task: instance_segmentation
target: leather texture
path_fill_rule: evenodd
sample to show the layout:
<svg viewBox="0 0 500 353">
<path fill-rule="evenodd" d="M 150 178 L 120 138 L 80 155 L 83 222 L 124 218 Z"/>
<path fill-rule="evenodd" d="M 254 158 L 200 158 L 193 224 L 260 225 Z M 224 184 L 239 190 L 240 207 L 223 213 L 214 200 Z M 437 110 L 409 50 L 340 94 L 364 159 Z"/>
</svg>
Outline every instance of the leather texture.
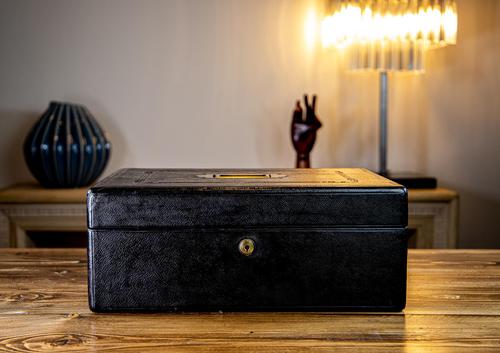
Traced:
<svg viewBox="0 0 500 353">
<path fill-rule="evenodd" d="M 90 229 L 116 228 L 135 228 L 253 226 L 365 226 L 407 226 L 407 194 L 405 188 L 373 173 L 358 169 L 351 173 L 349 169 L 310 169 L 306 172 L 298 169 L 246 170 L 149 170 L 127 169 L 116 173 L 90 189 L 88 196 L 88 224 Z M 221 175 L 276 175 L 285 177 L 254 179 L 210 179 L 200 176 Z"/>
<path fill-rule="evenodd" d="M 145 180 L 124 185 L 123 180 L 129 172 L 119 172 L 90 190 L 88 199 L 89 221 L 89 304 L 93 311 L 179 311 L 325 310 L 398 311 L 404 309 L 406 296 L 407 212 L 407 190 L 397 184 L 381 182 L 377 185 L 357 187 L 353 180 L 342 187 L 326 187 L 313 182 L 315 170 L 303 171 L 290 186 L 281 181 L 252 181 L 225 180 L 214 186 L 209 179 L 193 185 L 182 183 L 182 171 L 172 170 L 181 181 L 170 185 L 167 180 L 153 187 Z M 238 244 L 243 239 L 251 239 L 255 245 L 255 251 L 248 257 L 239 252 Z M 186 181 L 195 173 L 202 175 L 219 174 L 220 170 L 186 171 Z M 272 170 L 265 173 L 291 175 L 295 170 Z M 301 178 L 309 178 L 303 187 L 300 183 Z M 365 175 L 356 170 L 352 175 Z M 251 173 L 242 169 L 238 173 Z"/>
</svg>

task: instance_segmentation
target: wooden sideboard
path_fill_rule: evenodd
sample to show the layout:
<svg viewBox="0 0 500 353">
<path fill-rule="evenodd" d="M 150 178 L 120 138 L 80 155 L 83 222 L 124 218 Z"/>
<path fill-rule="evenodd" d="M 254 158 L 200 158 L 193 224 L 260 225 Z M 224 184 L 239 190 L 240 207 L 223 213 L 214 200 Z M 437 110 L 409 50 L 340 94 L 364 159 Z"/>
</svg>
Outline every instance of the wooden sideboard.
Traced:
<svg viewBox="0 0 500 353">
<path fill-rule="evenodd" d="M 410 247 L 421 248 L 458 248 L 459 202 L 459 197 L 457 192 L 449 189 L 439 188 L 434 189 L 410 189 L 408 197 L 409 201 L 408 208 L 409 216 L 408 223 L 408 227 L 414 230 L 415 234 L 410 240 Z"/>
<path fill-rule="evenodd" d="M 87 188 L 63 189 L 47 189 L 35 184 L 19 184 L 7 188 L 0 191 L 0 247 L 32 247 L 33 243 L 27 235 L 28 231 L 41 232 L 81 232 L 87 230 L 86 217 L 86 198 Z"/>
<path fill-rule="evenodd" d="M 86 188 L 66 189 L 46 189 L 34 184 L 19 184 L 7 188 L 0 191 L 0 247 L 32 247 L 33 243 L 26 232 L 55 232 L 62 231 L 69 232 L 86 232 Z M 458 241 L 458 193 L 448 189 L 439 188 L 419 190 L 414 189 L 409 191 L 409 228 L 416 232 L 410 240 L 410 246 L 420 248 L 456 248 Z"/>
</svg>

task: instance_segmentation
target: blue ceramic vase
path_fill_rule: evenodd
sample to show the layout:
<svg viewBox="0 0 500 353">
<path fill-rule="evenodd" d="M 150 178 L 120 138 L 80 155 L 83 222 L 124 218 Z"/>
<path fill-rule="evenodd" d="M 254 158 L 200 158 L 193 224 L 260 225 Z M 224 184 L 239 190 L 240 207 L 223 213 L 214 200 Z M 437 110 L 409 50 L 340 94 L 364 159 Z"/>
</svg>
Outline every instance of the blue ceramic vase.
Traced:
<svg viewBox="0 0 500 353">
<path fill-rule="evenodd" d="M 42 186 L 52 188 L 66 188 L 86 186 L 95 181 L 101 174 L 105 168 L 110 156 L 111 146 L 103 131 L 86 107 L 81 105 L 62 102 L 50 102 L 49 106 L 31 130 L 24 142 L 24 157 L 29 168 L 34 177 L 39 181 Z"/>
</svg>

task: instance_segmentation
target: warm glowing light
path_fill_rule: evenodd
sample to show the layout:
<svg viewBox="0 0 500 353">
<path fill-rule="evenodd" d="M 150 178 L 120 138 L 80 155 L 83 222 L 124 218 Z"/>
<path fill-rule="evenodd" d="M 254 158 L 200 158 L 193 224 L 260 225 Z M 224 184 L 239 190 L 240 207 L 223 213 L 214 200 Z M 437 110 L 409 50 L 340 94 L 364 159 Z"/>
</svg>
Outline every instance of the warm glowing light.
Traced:
<svg viewBox="0 0 500 353">
<path fill-rule="evenodd" d="M 304 34 L 307 47 L 310 49 L 314 47 L 316 41 L 318 22 L 317 18 L 316 13 L 312 8 L 308 13 L 306 19 L 304 27 Z"/>
<path fill-rule="evenodd" d="M 351 68 L 356 69 L 403 70 L 423 70 L 423 51 L 429 48 L 455 44 L 457 32 L 457 13 L 455 0 L 332 0 L 330 8 L 330 15 L 324 18 L 321 24 L 321 40 L 324 47 L 330 47 L 345 48 L 349 50 L 351 58 Z"/>
</svg>

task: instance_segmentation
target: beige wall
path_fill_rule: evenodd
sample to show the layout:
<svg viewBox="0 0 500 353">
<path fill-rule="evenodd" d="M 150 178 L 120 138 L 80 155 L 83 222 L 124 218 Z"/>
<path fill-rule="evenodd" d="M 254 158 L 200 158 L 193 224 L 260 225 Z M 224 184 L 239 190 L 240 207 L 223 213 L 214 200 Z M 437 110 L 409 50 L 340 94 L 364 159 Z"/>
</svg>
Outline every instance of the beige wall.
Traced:
<svg viewBox="0 0 500 353">
<path fill-rule="evenodd" d="M 79 102 L 88 106 L 109 133 L 114 145 L 114 154 L 107 172 L 123 167 L 293 167 L 294 155 L 289 140 L 289 123 L 294 100 L 306 92 L 319 94 L 319 113 L 324 124 L 314 151 L 313 162 L 315 167 L 358 166 L 377 168 L 377 75 L 368 73 L 360 74 L 343 71 L 341 54 L 319 48 L 307 48 L 302 37 L 306 12 L 322 1 L 265 0 L 179 1 L 76 0 L 44 1 L 0 0 L 0 186 L 30 178 L 21 155 L 21 140 L 51 99 Z M 427 55 L 428 69 L 425 75 L 398 74 L 390 76 L 390 167 L 394 170 L 417 170 L 438 176 L 441 185 L 458 189 L 461 194 L 461 247 L 500 247 L 500 68 L 500 0 L 459 0 L 459 42 L 457 46 L 434 50 Z"/>
</svg>

